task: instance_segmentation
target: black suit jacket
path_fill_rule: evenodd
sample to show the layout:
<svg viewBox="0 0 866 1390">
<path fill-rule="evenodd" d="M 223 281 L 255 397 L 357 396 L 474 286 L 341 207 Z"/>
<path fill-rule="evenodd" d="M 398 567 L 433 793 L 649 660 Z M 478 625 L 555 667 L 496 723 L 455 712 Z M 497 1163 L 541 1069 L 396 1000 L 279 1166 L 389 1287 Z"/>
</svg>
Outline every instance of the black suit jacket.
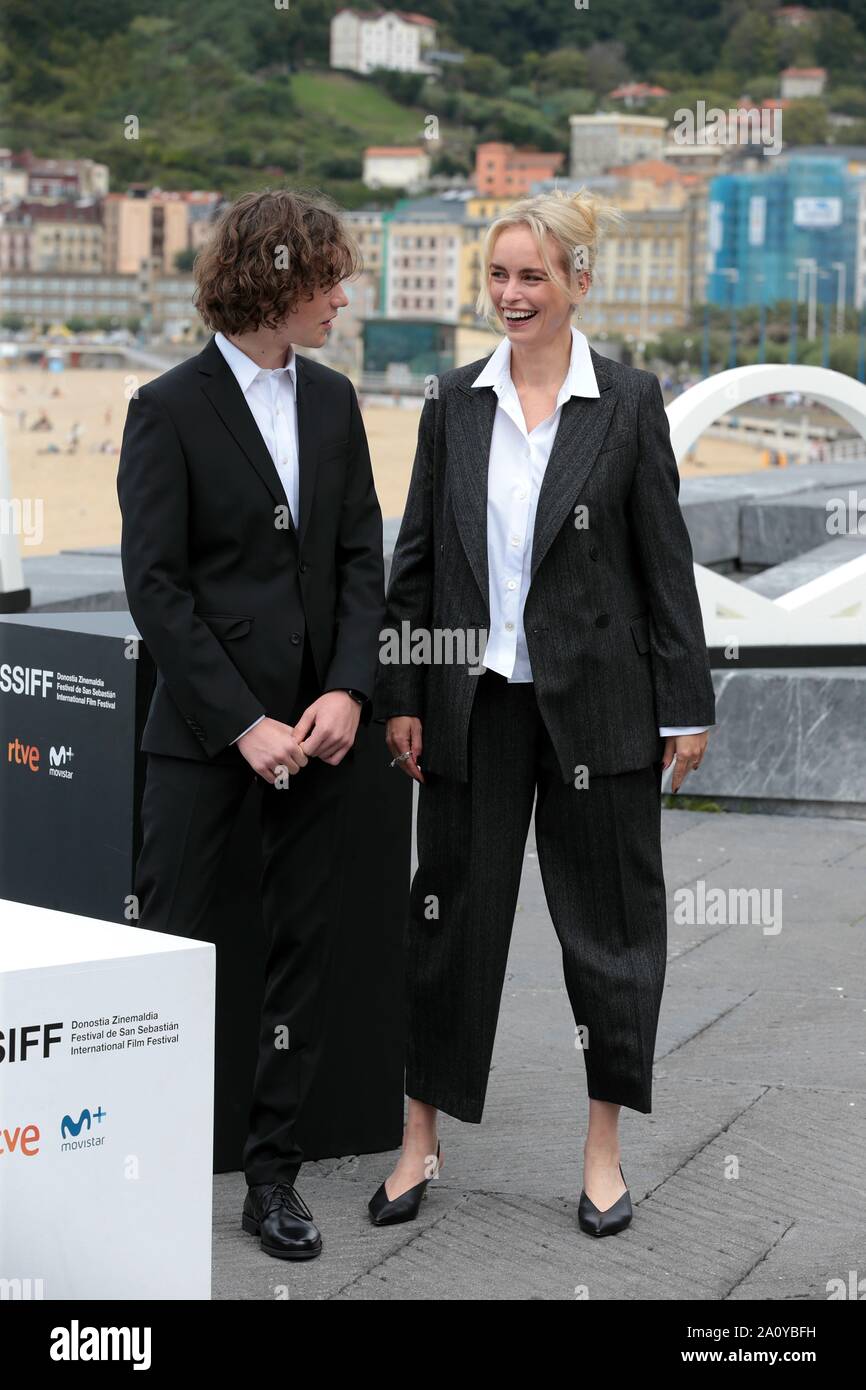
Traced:
<svg viewBox="0 0 866 1390">
<path fill-rule="evenodd" d="M 230 743 L 263 713 L 288 723 L 298 689 L 306 631 L 322 691 L 347 687 L 372 695 L 384 606 L 382 525 L 365 434 L 354 389 L 349 379 L 319 363 L 297 356 L 299 515 L 296 533 L 280 478 L 236 379 L 212 337 L 201 353 L 140 388 L 128 409 L 116 482 L 122 517 L 122 567 L 130 612 L 157 666 L 157 680 L 141 744 L 143 751 L 200 759 L 235 760 L 241 755 Z M 370 721 L 369 699 L 361 718 Z"/>
<path fill-rule="evenodd" d="M 564 780 L 572 782 L 578 765 L 599 775 L 646 767 L 661 756 L 664 743 L 657 728 L 713 725 L 715 702 L 688 534 L 678 502 L 679 476 L 660 387 L 654 374 L 608 360 L 590 349 L 600 396 L 566 400 L 539 494 L 532 545 L 531 580 L 524 611 L 524 627 L 538 706 L 555 748 Z M 492 387 L 472 388 L 489 357 L 442 375 L 438 397 L 424 402 L 408 499 L 391 568 L 385 628 L 464 633 L 489 629 L 487 534 L 487 473 L 497 397 Z M 467 780 L 467 731 L 478 678 L 464 661 L 415 664 L 410 660 L 380 665 L 373 716 L 415 715 L 423 719 L 422 769 Z M 588 526 L 576 526 L 576 506 L 586 506 Z"/>
</svg>

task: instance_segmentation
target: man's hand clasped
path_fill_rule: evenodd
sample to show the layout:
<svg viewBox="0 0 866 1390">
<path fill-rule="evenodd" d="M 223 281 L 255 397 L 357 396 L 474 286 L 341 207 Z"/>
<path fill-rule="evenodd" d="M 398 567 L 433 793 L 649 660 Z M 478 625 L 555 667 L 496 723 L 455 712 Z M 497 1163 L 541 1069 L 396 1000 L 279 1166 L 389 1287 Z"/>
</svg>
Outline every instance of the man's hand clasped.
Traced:
<svg viewBox="0 0 866 1390">
<path fill-rule="evenodd" d="M 272 786 L 283 769 L 292 777 L 306 766 L 310 757 L 317 757 L 323 762 L 334 766 L 340 763 L 353 745 L 360 720 L 361 709 L 357 701 L 344 691 L 331 691 L 322 695 L 306 709 L 294 727 L 267 716 L 239 739 L 236 745 L 255 773 Z"/>
</svg>

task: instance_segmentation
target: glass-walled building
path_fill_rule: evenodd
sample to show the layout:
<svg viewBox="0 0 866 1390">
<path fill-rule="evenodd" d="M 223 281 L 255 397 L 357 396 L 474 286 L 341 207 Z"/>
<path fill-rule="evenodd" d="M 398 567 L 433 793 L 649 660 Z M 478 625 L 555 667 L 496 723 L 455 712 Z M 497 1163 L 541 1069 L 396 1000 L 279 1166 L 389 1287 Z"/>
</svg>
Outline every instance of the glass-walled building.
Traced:
<svg viewBox="0 0 866 1390">
<path fill-rule="evenodd" d="M 721 175 L 712 180 L 709 191 L 707 300 L 714 305 L 738 307 L 808 297 L 811 291 L 818 303 L 854 305 L 856 301 L 858 222 L 864 177 L 850 173 L 844 157 L 791 155 L 775 161 L 766 173 Z"/>
</svg>

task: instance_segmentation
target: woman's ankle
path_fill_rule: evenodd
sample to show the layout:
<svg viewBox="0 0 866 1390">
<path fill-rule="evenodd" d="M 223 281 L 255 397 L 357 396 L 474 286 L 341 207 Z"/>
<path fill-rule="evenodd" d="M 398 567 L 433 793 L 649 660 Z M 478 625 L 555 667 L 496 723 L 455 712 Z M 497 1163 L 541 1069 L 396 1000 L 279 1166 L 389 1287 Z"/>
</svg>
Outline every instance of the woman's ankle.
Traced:
<svg viewBox="0 0 866 1390">
<path fill-rule="evenodd" d="M 404 1152 L 410 1152 L 414 1154 L 422 1152 L 426 1155 L 430 1154 L 436 1155 L 438 1140 L 435 1130 L 431 1133 L 427 1127 L 407 1127 L 404 1131 L 402 1147 Z"/>
<path fill-rule="evenodd" d="M 619 1140 L 615 1138 L 611 1140 L 586 1141 L 583 1149 L 584 1161 L 591 1160 L 595 1162 L 608 1162 L 616 1165 L 622 1160 Z"/>
</svg>

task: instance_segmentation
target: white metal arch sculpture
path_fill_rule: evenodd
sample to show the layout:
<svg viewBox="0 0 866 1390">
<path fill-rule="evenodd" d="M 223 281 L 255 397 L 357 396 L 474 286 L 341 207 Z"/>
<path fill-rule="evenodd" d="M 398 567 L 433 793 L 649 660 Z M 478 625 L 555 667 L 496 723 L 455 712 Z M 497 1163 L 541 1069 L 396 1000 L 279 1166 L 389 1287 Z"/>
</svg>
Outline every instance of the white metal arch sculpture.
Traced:
<svg viewBox="0 0 866 1390">
<path fill-rule="evenodd" d="M 690 388 L 672 402 L 667 408 L 673 448 L 678 461 L 686 454 L 700 435 L 730 410 L 759 397 L 795 391 L 816 399 L 843 417 L 866 441 L 866 386 L 841 373 L 820 367 L 780 364 L 757 364 L 735 368 L 714 375 Z"/>
<path fill-rule="evenodd" d="M 694 565 L 707 643 L 711 647 L 743 645 L 841 645 L 866 643 L 866 555 L 861 555 L 828 573 L 772 600 L 702 566 Z M 839 414 L 866 440 L 866 386 L 850 377 L 825 368 L 786 364 L 756 364 L 723 371 L 688 389 L 667 407 L 673 450 L 678 464 L 704 431 L 736 406 L 766 395 L 796 391 L 813 398 Z"/>
</svg>

